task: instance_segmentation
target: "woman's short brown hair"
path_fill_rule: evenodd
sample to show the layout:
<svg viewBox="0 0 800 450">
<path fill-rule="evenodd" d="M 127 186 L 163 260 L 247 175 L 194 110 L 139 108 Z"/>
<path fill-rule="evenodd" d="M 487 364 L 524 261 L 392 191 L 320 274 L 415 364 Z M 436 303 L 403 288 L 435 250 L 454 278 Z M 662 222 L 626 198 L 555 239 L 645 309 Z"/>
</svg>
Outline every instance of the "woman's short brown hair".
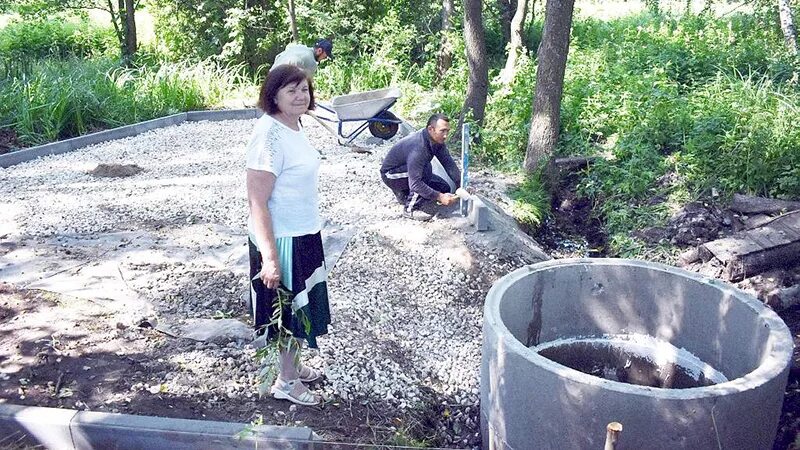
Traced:
<svg viewBox="0 0 800 450">
<path fill-rule="evenodd" d="M 294 65 L 284 64 L 276 67 L 269 72 L 261 88 L 258 103 L 258 107 L 266 113 L 271 115 L 280 112 L 276 100 L 278 91 L 287 85 L 300 83 L 304 80 L 308 82 L 310 99 L 308 109 L 315 109 L 315 102 L 312 81 L 303 70 Z"/>
</svg>

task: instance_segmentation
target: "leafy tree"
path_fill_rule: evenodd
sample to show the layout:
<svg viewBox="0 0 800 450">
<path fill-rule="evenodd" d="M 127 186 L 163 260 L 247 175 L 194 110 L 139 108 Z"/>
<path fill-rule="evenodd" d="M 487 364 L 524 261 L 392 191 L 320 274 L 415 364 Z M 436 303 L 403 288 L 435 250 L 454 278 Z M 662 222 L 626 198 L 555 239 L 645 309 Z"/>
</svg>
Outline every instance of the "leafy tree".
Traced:
<svg viewBox="0 0 800 450">
<path fill-rule="evenodd" d="M 287 11 L 280 3 L 264 0 L 186 0 L 178 2 L 171 0 L 151 0 L 158 27 L 158 36 L 171 59 L 201 60 L 212 57 L 222 62 L 237 64 L 244 62 L 253 74 L 263 65 L 270 63 L 276 54 L 281 51 L 290 38 L 290 30 L 285 26 Z"/>
<path fill-rule="evenodd" d="M 501 73 L 501 82 L 505 84 L 511 83 L 515 76 L 518 57 L 524 50 L 523 37 L 525 21 L 527 14 L 528 1 L 532 3 L 536 0 L 518 0 L 517 7 L 511 22 L 510 39 L 507 58 L 505 66 Z"/>
<path fill-rule="evenodd" d="M 441 25 L 441 45 L 437 60 L 437 78 L 441 79 L 450 67 L 452 64 L 453 55 L 448 40 L 448 33 L 452 26 L 453 6 L 453 0 L 442 0 Z"/>
<path fill-rule="evenodd" d="M 113 9 L 109 0 L 107 4 L 112 12 L 112 20 L 118 35 L 122 33 L 121 45 L 123 50 L 122 52 L 124 60 L 129 60 L 133 57 L 137 50 L 137 41 L 135 15 L 136 3 L 132 0 L 119 0 L 117 14 L 113 15 Z M 117 24 L 116 16 L 119 16 L 119 27 Z"/>
<path fill-rule="evenodd" d="M 292 40 L 296 42 L 299 39 L 297 25 L 295 9 L 295 0 L 288 0 L 288 16 L 289 20 Z"/>
<path fill-rule="evenodd" d="M 498 18 L 504 42 L 509 42 L 511 37 L 511 24 L 513 15 L 518 7 L 517 0 L 496 0 L 498 11 Z"/>
<path fill-rule="evenodd" d="M 115 5 L 114 0 L 64 0 L 60 2 L 55 2 L 44 0 L 0 0 L 0 11 L 5 4 L 6 10 L 13 10 L 25 17 L 41 17 L 64 11 L 81 12 L 91 9 L 99 9 L 108 13 L 119 43 L 123 60 L 128 61 L 132 58 L 137 49 L 135 12 L 139 5 L 139 0 L 117 0 Z"/>
</svg>

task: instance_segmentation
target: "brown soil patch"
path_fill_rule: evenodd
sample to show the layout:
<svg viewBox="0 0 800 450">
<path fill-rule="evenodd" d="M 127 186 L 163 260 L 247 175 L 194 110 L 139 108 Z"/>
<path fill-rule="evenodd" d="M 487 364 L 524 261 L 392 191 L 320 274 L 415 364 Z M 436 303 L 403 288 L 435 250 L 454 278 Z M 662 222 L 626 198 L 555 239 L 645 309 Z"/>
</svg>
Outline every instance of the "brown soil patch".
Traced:
<svg viewBox="0 0 800 450">
<path fill-rule="evenodd" d="M 0 127 L 0 154 L 5 154 L 17 149 L 20 146 L 17 140 L 17 136 L 15 131 L 10 128 Z"/>
<path fill-rule="evenodd" d="M 92 175 L 98 177 L 127 177 L 135 175 L 143 171 L 141 167 L 135 164 L 107 164 L 103 163 L 98 165 L 96 168 L 89 172 Z"/>
</svg>

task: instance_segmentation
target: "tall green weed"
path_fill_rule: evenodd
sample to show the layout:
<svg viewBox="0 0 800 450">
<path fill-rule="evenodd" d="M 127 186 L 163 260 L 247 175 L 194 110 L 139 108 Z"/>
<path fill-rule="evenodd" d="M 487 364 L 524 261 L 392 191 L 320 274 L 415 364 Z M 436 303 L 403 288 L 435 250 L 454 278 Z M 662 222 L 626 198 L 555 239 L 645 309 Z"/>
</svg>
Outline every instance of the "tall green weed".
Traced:
<svg viewBox="0 0 800 450">
<path fill-rule="evenodd" d="M 696 189 L 720 188 L 724 193 L 743 192 L 759 195 L 800 198 L 800 98 L 800 92 L 776 85 L 766 77 L 721 77 L 695 91 L 689 100 L 689 108 L 693 121 L 693 127 L 688 131 L 684 148 L 677 156 L 678 169 L 686 174 L 690 185 Z"/>
<path fill-rule="evenodd" d="M 220 104 L 225 98 L 232 95 L 244 78 L 241 67 L 223 68 L 210 62 L 195 64 L 164 64 L 157 68 L 144 67 L 132 69 L 120 68 L 115 60 L 99 58 L 90 60 L 72 59 L 39 61 L 31 64 L 22 77 L 0 81 L 0 125 L 14 128 L 21 145 L 29 146 L 72 137 L 89 132 L 137 122 L 189 110 L 204 109 Z"/>
<path fill-rule="evenodd" d="M 110 28 L 101 28 L 90 24 L 86 21 L 67 20 L 60 18 L 51 18 L 28 19 L 24 21 L 15 21 L 0 29 L 0 53 L 3 59 L 14 61 L 39 59 L 51 57 L 61 58 L 68 57 L 77 57 L 108 56 L 117 52 L 118 48 L 117 40 Z"/>
<path fill-rule="evenodd" d="M 533 94 L 535 90 L 535 81 L 536 65 L 527 55 L 520 56 L 518 72 L 513 82 L 508 87 L 495 89 L 488 101 L 485 122 L 482 132 L 482 139 L 476 151 L 477 160 L 508 170 L 513 170 L 521 167 L 529 133 Z"/>
</svg>

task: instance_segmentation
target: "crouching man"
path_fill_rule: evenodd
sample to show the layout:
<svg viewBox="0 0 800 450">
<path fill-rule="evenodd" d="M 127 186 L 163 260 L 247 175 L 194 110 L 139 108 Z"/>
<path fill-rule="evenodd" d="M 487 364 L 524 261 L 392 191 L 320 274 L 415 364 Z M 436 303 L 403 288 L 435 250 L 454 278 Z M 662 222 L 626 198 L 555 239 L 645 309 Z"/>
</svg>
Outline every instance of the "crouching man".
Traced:
<svg viewBox="0 0 800 450">
<path fill-rule="evenodd" d="M 455 184 L 456 188 L 460 187 L 460 171 L 449 153 L 445 144 L 450 128 L 448 118 L 442 114 L 434 114 L 429 119 L 425 128 L 402 139 L 393 146 L 383 161 L 380 171 L 382 180 L 393 192 L 398 202 L 404 205 L 404 216 L 417 220 L 430 220 L 436 213 L 438 209 L 437 203 L 446 206 L 453 204 L 459 198 L 451 193 L 449 184 L 443 179 L 432 172 L 431 160 L 436 157 Z"/>
</svg>

